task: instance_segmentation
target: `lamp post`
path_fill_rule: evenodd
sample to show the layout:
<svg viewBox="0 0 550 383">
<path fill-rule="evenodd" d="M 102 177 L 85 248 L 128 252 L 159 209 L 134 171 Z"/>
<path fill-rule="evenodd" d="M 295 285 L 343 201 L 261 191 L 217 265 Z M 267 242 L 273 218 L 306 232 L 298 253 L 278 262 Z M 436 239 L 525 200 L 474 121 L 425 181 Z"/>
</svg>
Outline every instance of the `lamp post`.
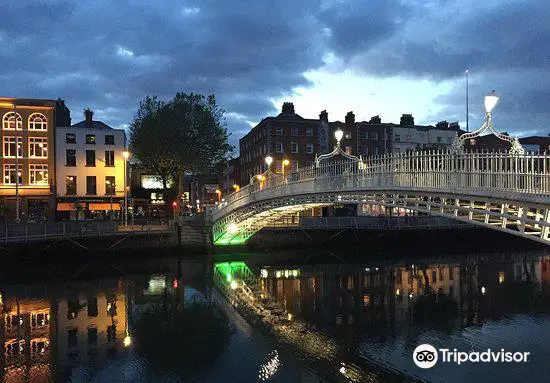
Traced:
<svg viewBox="0 0 550 383">
<path fill-rule="evenodd" d="M 220 189 L 216 189 L 215 192 L 217 195 L 218 203 L 222 201 L 221 200 L 222 193 Z"/>
<path fill-rule="evenodd" d="M 469 132 L 469 70 L 467 69 L 465 70 L 466 76 L 466 131 Z"/>
<path fill-rule="evenodd" d="M 284 159 L 282 162 L 282 174 L 284 177 L 285 171 L 285 166 L 287 166 L 291 163 L 290 162 L 288 159 Z"/>
<path fill-rule="evenodd" d="M 268 155 L 268 156 L 265 157 L 265 162 L 267 166 L 267 172 L 270 172 L 271 170 L 271 165 L 273 162 L 273 157 L 272 157 Z"/>
<path fill-rule="evenodd" d="M 487 130 L 502 140 L 509 142 L 511 146 L 509 153 L 515 155 L 520 154 L 520 155 L 524 154 L 524 150 L 521 144 L 517 138 L 508 136 L 508 135 L 500 133 L 496 130 L 492 123 L 492 112 L 499 100 L 499 96 L 493 91 L 484 97 L 485 115 L 485 121 L 481 128 L 471 133 L 466 133 L 460 136 L 457 136 L 453 142 L 452 147 L 452 151 L 456 154 L 463 153 L 464 147 L 464 143 L 468 140 L 473 140 Z"/>
<path fill-rule="evenodd" d="M 233 187 L 235 190 L 235 192 L 238 192 L 240 190 L 240 186 L 236 184 L 234 184 Z"/>
<path fill-rule="evenodd" d="M 109 194 L 110 194 L 110 201 L 111 219 L 112 221 L 114 217 L 113 206 L 113 195 L 116 189 L 116 185 L 114 183 L 112 187 L 112 188 Z M 111 185 L 111 181 L 107 180 L 106 181 L 106 185 L 109 186 Z"/>
<path fill-rule="evenodd" d="M 127 163 L 130 153 L 127 151 L 123 151 L 122 156 L 123 154 L 124 162 L 124 225 L 127 226 L 127 219 L 128 203 L 127 182 L 127 178 L 126 167 Z"/>
</svg>

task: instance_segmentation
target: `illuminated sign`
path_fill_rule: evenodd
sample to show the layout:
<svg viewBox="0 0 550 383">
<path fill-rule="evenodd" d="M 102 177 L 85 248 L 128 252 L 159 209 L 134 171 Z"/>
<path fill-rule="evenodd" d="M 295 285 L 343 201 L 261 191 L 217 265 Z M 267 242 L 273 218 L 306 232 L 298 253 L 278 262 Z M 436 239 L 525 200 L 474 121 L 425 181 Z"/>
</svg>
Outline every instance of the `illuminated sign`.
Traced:
<svg viewBox="0 0 550 383">
<path fill-rule="evenodd" d="M 141 184 L 142 188 L 147 189 L 163 189 L 162 179 L 160 176 L 156 175 L 142 175 L 141 178 Z M 171 180 L 168 180 L 167 185 L 168 188 L 172 187 L 173 183 Z"/>
</svg>

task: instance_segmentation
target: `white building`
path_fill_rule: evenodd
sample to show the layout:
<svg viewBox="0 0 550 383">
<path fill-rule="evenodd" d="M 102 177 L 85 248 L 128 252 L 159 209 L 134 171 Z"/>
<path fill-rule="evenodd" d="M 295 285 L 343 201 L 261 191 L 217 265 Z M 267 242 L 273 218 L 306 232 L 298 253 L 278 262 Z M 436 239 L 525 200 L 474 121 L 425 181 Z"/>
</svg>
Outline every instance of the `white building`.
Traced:
<svg viewBox="0 0 550 383">
<path fill-rule="evenodd" d="M 455 123 L 448 124 L 444 121 L 434 126 L 404 125 L 393 125 L 392 130 L 393 136 L 393 140 L 392 144 L 394 153 L 403 153 L 409 150 L 417 150 L 426 148 L 433 149 L 450 149 L 453 141 L 458 134 L 459 126 Z"/>
<path fill-rule="evenodd" d="M 86 119 L 69 127 L 56 127 L 56 149 L 57 219 L 82 219 L 116 217 L 123 206 L 124 190 L 127 184 L 127 180 L 125 176 L 126 160 L 123 154 L 126 150 L 126 138 L 124 130 L 114 129 L 100 121 L 93 121 L 93 111 L 85 110 Z"/>
</svg>

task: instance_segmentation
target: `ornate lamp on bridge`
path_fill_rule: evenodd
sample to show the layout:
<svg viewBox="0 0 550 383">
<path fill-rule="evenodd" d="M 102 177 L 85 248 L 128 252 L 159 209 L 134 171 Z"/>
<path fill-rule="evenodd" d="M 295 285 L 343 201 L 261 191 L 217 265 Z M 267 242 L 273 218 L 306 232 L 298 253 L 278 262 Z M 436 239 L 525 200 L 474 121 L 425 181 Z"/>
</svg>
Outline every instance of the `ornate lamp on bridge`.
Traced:
<svg viewBox="0 0 550 383">
<path fill-rule="evenodd" d="M 255 175 L 250 178 L 250 184 L 251 184 L 256 180 L 260 181 L 261 182 L 271 175 L 275 175 L 274 174 L 271 169 L 271 166 L 273 162 L 273 158 L 269 155 L 264 159 L 267 166 L 267 170 L 261 174 Z"/>
<path fill-rule="evenodd" d="M 344 157 L 353 161 L 357 161 L 361 168 L 364 164 L 361 156 L 358 157 L 347 153 L 342 149 L 341 145 L 341 141 L 345 133 L 339 128 L 334 132 L 334 136 L 336 140 L 335 146 L 332 152 L 318 156 L 316 154 L 315 162 L 315 166 L 319 168 L 321 161 L 328 160 L 339 155 Z"/>
<path fill-rule="evenodd" d="M 500 99 L 493 89 L 484 99 L 486 115 L 485 123 L 481 127 L 481 128 L 471 133 L 466 133 L 455 138 L 452 145 L 452 151 L 455 153 L 462 153 L 464 149 L 464 143 L 468 140 L 474 139 L 483 133 L 488 131 L 496 136 L 500 139 L 509 142 L 511 145 L 510 154 L 524 154 L 524 150 L 518 139 L 498 132 L 494 127 L 492 123 L 492 117 L 491 113 Z"/>
</svg>

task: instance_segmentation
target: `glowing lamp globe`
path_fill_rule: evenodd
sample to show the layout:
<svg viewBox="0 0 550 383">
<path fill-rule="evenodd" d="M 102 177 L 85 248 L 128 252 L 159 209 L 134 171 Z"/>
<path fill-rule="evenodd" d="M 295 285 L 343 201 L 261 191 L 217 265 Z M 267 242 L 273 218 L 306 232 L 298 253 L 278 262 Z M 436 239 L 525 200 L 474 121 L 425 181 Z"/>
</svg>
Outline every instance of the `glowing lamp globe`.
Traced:
<svg viewBox="0 0 550 383">
<path fill-rule="evenodd" d="M 336 142 L 340 142 L 343 137 L 344 133 L 341 129 L 339 129 L 334 132 L 335 139 L 338 141 Z"/>
<path fill-rule="evenodd" d="M 273 162 L 273 158 L 271 156 L 267 156 L 266 158 L 265 156 L 265 161 L 268 167 L 271 166 L 272 162 Z"/>
<path fill-rule="evenodd" d="M 499 99 L 498 95 L 496 94 L 494 90 L 488 94 L 484 99 L 485 109 L 487 113 L 491 113 L 494 108 L 496 105 Z"/>
</svg>

